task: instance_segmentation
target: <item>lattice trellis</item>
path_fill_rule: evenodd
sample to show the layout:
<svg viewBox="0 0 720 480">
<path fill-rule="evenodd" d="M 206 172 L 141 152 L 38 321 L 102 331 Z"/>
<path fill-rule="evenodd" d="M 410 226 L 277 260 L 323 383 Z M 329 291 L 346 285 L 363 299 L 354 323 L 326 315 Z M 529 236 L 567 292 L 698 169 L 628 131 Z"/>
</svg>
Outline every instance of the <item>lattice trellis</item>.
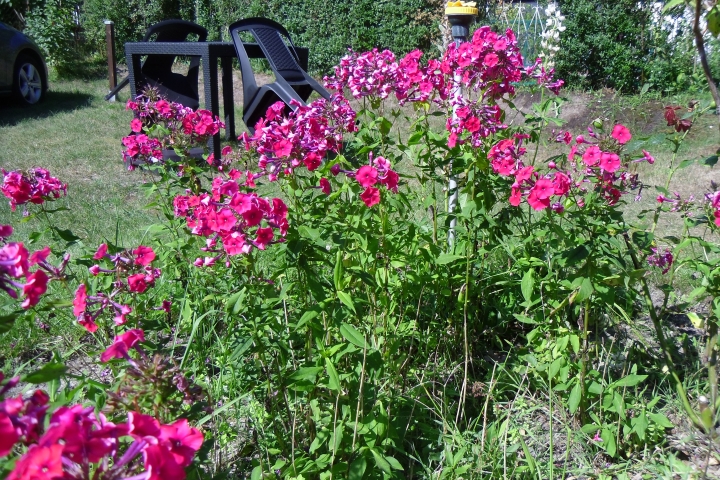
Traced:
<svg viewBox="0 0 720 480">
<path fill-rule="evenodd" d="M 504 30 L 508 28 L 512 29 L 515 33 L 519 43 L 525 64 L 532 64 L 541 52 L 541 48 L 542 36 L 545 31 L 546 25 L 546 19 L 544 11 L 544 7 L 535 2 L 503 2 L 498 8 L 495 15 L 494 22 L 500 29 Z"/>
</svg>

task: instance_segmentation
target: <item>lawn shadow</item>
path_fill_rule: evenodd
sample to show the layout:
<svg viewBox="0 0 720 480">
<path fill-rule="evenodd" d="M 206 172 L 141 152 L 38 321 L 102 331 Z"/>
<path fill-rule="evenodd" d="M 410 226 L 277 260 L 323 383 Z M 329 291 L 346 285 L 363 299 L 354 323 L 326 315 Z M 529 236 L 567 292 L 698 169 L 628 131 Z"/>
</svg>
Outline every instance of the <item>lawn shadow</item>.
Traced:
<svg viewBox="0 0 720 480">
<path fill-rule="evenodd" d="M 28 107 L 22 106 L 13 99 L 9 97 L 3 97 L 4 101 L 0 103 L 0 127 L 10 126 L 14 126 L 26 119 L 37 119 L 50 117 L 58 113 L 89 107 L 91 104 L 92 95 L 87 93 L 78 92 L 56 91 L 49 90 L 44 100 L 38 104 Z"/>
</svg>

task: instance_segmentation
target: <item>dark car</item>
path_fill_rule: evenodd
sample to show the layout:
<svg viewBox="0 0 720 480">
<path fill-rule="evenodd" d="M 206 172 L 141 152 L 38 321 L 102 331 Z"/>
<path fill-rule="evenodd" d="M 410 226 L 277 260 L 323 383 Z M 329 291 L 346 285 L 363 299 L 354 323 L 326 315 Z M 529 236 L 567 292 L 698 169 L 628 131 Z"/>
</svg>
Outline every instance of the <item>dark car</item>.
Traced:
<svg viewBox="0 0 720 480">
<path fill-rule="evenodd" d="M 21 32 L 5 24 L 0 21 L 0 94 L 11 94 L 16 97 L 21 104 L 26 105 L 36 104 L 44 98 L 48 84 L 48 74 L 47 67 L 40 49 L 32 40 Z"/>
</svg>

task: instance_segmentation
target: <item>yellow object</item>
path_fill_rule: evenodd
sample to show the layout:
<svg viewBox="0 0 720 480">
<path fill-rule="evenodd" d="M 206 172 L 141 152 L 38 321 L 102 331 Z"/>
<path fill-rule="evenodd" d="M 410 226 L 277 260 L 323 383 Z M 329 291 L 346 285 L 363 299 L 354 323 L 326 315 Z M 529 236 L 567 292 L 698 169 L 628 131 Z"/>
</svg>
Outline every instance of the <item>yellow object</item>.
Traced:
<svg viewBox="0 0 720 480">
<path fill-rule="evenodd" d="M 475 7 L 451 6 L 445 7 L 445 15 L 455 15 L 459 14 L 470 15 L 477 15 L 478 11 L 479 10 Z M 458 1 L 453 3 L 459 3 Z"/>
<path fill-rule="evenodd" d="M 458 14 L 473 15 L 477 15 L 478 11 L 476 2 L 453 1 L 449 1 L 446 5 L 445 12 L 446 15 L 454 15 Z"/>
</svg>

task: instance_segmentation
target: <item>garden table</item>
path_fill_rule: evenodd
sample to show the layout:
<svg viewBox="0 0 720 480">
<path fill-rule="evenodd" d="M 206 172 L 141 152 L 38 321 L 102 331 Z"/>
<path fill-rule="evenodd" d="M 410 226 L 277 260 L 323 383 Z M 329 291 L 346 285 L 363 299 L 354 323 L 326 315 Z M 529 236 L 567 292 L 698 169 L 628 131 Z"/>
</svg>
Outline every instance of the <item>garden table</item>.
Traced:
<svg viewBox="0 0 720 480">
<path fill-rule="evenodd" d="M 205 108 L 219 117 L 218 70 L 218 59 L 220 60 L 222 71 L 223 103 L 225 115 L 226 139 L 236 138 L 234 108 L 232 68 L 232 60 L 237 57 L 233 42 L 127 42 L 125 46 L 126 58 L 129 71 L 128 75 L 132 97 L 136 98 L 138 90 L 143 88 L 142 75 L 134 73 L 141 71 L 141 58 L 145 55 L 197 56 L 201 58 L 204 87 Z M 263 51 L 256 43 L 246 43 L 245 47 L 250 58 L 265 58 Z M 221 153 L 219 133 L 209 140 L 209 147 L 218 159 Z M 297 47 L 301 67 L 307 70 L 308 64 L 309 52 L 308 48 Z"/>
</svg>

